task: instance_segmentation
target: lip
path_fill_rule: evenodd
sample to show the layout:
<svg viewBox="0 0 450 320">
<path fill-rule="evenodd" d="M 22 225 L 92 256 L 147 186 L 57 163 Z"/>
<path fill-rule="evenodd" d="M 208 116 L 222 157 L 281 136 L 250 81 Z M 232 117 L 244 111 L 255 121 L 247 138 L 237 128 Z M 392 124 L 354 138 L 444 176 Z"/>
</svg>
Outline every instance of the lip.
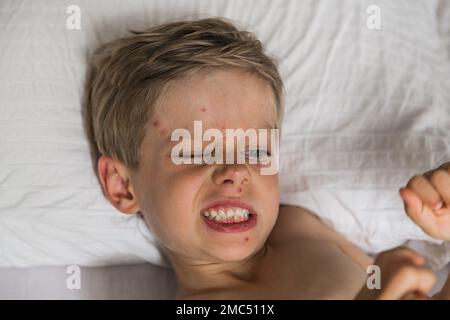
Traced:
<svg viewBox="0 0 450 320">
<path fill-rule="evenodd" d="M 257 214 L 254 208 L 250 205 L 240 200 L 234 199 L 226 199 L 222 200 L 215 201 L 209 204 L 200 213 L 202 219 L 208 227 L 215 231 L 226 233 L 233 233 L 244 232 L 249 230 L 256 226 L 257 220 Z M 209 219 L 203 216 L 203 212 L 210 209 L 219 206 L 227 206 L 238 207 L 246 209 L 249 211 L 250 215 L 249 219 L 246 221 L 238 223 L 219 223 Z"/>
</svg>

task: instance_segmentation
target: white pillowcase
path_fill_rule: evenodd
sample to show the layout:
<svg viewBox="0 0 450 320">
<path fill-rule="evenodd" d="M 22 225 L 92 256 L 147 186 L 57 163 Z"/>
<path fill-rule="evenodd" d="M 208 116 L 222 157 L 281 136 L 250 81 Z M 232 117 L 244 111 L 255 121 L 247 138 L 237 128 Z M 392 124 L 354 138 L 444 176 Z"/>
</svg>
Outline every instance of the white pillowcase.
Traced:
<svg viewBox="0 0 450 320">
<path fill-rule="evenodd" d="M 139 1 L 14 1 L 0 3 L 0 20 L 3 25 L 0 40 L 0 267 L 79 264 L 85 266 L 145 262 L 167 265 L 154 240 L 140 217 L 121 215 L 105 200 L 92 170 L 87 141 L 83 133 L 80 109 L 87 54 L 100 44 L 124 34 L 127 28 L 138 29 L 175 19 L 225 16 L 257 34 L 266 45 L 269 53 L 279 58 L 287 90 L 287 103 L 282 145 L 281 201 L 310 208 L 327 222 L 369 252 L 375 252 L 403 243 L 409 239 L 431 240 L 405 217 L 397 190 L 412 174 L 426 171 L 450 159 L 449 141 L 450 127 L 449 7 L 445 1 L 418 1 L 414 6 L 408 1 L 269 1 L 179 1 L 171 0 Z M 382 30 L 366 29 L 366 7 L 375 3 L 381 8 Z M 66 25 L 68 5 L 77 5 L 81 10 L 81 30 L 68 30 Z M 432 256 L 446 262 L 446 257 L 440 252 Z"/>
<path fill-rule="evenodd" d="M 285 62 L 295 75 L 288 79 L 288 96 L 281 155 L 281 201 L 306 207 L 316 213 L 325 221 L 369 253 L 376 253 L 405 243 L 409 240 L 426 240 L 426 243 L 407 243 L 429 258 L 430 266 L 438 268 L 450 261 L 450 245 L 430 238 L 407 218 L 398 191 L 413 175 L 433 169 L 450 159 L 450 3 L 446 1 L 374 1 L 381 8 L 381 30 L 367 29 L 363 13 L 369 1 L 352 11 L 347 2 L 338 10 L 330 10 L 329 5 L 317 5 L 309 14 L 315 19 L 308 19 L 306 14 L 296 25 L 298 36 L 292 37 L 291 54 Z"/>
</svg>

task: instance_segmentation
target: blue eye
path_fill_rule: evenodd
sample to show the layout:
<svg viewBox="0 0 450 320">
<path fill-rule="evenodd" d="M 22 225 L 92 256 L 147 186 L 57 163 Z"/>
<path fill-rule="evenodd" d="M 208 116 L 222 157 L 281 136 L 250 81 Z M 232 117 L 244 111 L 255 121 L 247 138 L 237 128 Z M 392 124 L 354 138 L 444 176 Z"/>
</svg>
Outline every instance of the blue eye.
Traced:
<svg viewBox="0 0 450 320">
<path fill-rule="evenodd" d="M 181 156 L 184 158 L 190 158 L 192 159 L 197 158 L 201 158 L 204 156 L 201 154 L 189 154 Z"/>
<path fill-rule="evenodd" d="M 246 154 L 247 157 L 257 158 L 259 159 L 269 157 L 271 156 L 271 153 L 269 151 L 260 149 L 252 149 L 254 150 L 249 150 Z"/>
<path fill-rule="evenodd" d="M 192 160 L 196 158 L 201 158 L 204 156 L 201 154 L 190 154 L 181 152 L 177 155 L 178 159 L 179 159 L 189 160 L 190 158 Z"/>
</svg>

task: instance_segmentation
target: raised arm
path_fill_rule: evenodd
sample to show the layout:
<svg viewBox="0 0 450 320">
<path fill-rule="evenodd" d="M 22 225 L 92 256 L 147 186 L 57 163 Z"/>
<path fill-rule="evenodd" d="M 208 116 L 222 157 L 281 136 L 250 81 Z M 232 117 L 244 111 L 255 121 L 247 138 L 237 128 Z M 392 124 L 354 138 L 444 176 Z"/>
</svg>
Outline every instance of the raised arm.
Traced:
<svg viewBox="0 0 450 320">
<path fill-rule="evenodd" d="M 405 187 L 400 189 L 400 195 L 403 199 L 407 215 L 426 233 L 435 238 L 450 241 L 450 162 L 447 162 L 435 169 L 428 171 L 421 175 L 416 175 L 411 178 Z M 434 297 L 440 299 L 450 299 L 450 276 L 449 276 L 442 290 Z"/>
</svg>

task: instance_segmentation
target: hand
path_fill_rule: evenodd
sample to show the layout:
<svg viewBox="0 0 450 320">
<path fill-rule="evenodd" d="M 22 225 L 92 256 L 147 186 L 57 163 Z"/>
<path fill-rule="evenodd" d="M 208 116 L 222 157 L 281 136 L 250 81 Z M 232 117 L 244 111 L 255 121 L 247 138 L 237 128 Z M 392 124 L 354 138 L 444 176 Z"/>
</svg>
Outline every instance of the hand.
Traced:
<svg viewBox="0 0 450 320">
<path fill-rule="evenodd" d="M 356 297 L 359 300 L 378 299 L 382 300 L 405 299 L 428 299 L 428 293 L 434 284 L 436 279 L 434 273 L 430 270 L 424 267 L 425 259 L 409 248 L 402 247 L 381 253 L 374 262 L 381 270 L 381 289 L 369 289 L 366 283 Z"/>
<path fill-rule="evenodd" d="M 445 240 L 450 240 L 450 161 L 436 169 L 429 171 L 422 175 L 417 175 L 411 178 L 405 188 L 401 188 L 399 192 L 405 204 L 405 210 L 409 217 L 428 234 L 435 238 Z"/>
</svg>

